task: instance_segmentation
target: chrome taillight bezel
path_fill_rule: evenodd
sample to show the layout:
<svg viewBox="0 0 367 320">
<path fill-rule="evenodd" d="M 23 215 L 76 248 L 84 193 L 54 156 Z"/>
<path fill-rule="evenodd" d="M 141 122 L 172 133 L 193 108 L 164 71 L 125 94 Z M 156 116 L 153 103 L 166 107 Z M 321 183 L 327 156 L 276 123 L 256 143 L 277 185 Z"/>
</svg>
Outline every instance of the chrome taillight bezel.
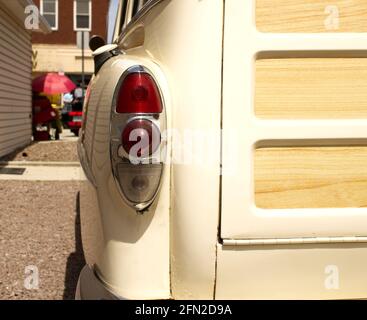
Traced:
<svg viewBox="0 0 367 320">
<path fill-rule="evenodd" d="M 121 134 L 127 124 L 132 121 L 138 119 L 149 120 L 159 129 L 161 134 L 166 131 L 167 125 L 166 110 L 162 91 L 156 78 L 149 69 L 141 65 L 137 65 L 126 70 L 120 78 L 115 90 L 112 105 L 110 123 L 110 156 L 113 178 L 121 196 L 126 203 L 140 214 L 144 213 L 153 203 L 157 196 L 161 187 L 164 168 L 164 164 L 166 157 L 166 142 L 161 140 L 160 148 L 150 156 L 142 159 L 142 163 L 138 164 L 132 163 L 128 154 L 123 150 L 121 142 Z M 133 73 L 145 73 L 151 76 L 158 89 L 163 110 L 161 114 L 124 113 L 117 113 L 116 111 L 119 93 L 122 85 L 127 76 Z M 121 165 L 128 165 L 131 164 L 131 172 L 139 168 L 149 175 L 149 170 L 153 168 L 152 166 L 160 166 L 160 171 L 159 182 L 156 189 L 151 198 L 139 203 L 131 201 L 125 193 L 119 179 L 119 174 L 118 167 Z"/>
</svg>

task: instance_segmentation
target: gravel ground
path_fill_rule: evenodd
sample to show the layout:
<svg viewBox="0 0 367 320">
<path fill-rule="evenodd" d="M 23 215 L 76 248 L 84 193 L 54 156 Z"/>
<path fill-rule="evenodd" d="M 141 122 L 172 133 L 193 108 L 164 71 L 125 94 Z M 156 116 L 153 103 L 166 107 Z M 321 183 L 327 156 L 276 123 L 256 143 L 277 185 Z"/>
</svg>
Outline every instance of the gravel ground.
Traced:
<svg viewBox="0 0 367 320">
<path fill-rule="evenodd" d="M 53 300 L 68 299 L 73 299 L 79 273 L 85 263 L 81 245 L 80 226 L 78 207 L 79 201 L 79 182 L 32 182 L 0 181 L 0 219 L 1 223 L 0 236 L 0 300 L 38 300 L 49 299 Z M 29 290 L 25 288 L 24 281 L 28 278 L 24 269 L 28 266 L 37 266 L 39 274 L 39 289 Z M 50 196 L 56 192 L 58 196 Z"/>
<path fill-rule="evenodd" d="M 65 142 L 61 141 L 53 141 L 51 142 L 34 143 L 27 147 L 19 150 L 7 156 L 0 158 L 0 161 L 45 161 L 52 162 L 56 161 L 61 162 L 78 162 L 79 160 L 77 153 L 77 141 L 69 141 Z"/>
</svg>

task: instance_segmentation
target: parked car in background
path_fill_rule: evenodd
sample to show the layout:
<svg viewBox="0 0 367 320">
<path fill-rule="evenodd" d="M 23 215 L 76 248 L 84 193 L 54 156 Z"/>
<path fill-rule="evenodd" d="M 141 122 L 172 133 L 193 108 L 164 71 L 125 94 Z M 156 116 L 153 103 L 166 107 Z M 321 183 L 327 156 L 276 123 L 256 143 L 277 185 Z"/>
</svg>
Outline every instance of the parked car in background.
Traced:
<svg viewBox="0 0 367 320">
<path fill-rule="evenodd" d="M 82 126 L 82 114 L 84 114 L 80 111 L 72 111 L 74 112 L 69 112 L 68 115 L 69 119 L 71 119 L 71 120 L 67 122 L 67 126 L 71 131 L 73 133 L 77 136 L 79 136 L 79 131 Z"/>
<path fill-rule="evenodd" d="M 360 56 L 367 48 L 364 19 L 367 8 L 365 0 L 356 0 L 351 7 L 348 1 L 339 1 L 340 28 L 336 28 L 332 9 L 327 11 L 329 1 L 297 1 L 290 5 L 288 0 L 236 0 L 214 1 L 180 0 L 112 1 L 110 12 L 109 40 L 106 46 L 100 38 L 92 38 L 91 47 L 94 51 L 95 71 L 85 103 L 78 152 L 87 179 L 82 186 L 80 202 L 83 246 L 87 265 L 81 273 L 76 297 L 82 299 L 349 299 L 367 298 L 367 202 L 365 149 L 367 107 L 365 60 Z"/>
<path fill-rule="evenodd" d="M 62 120 L 64 127 L 70 129 L 72 133 L 73 133 L 77 136 L 79 136 L 79 132 L 82 126 L 83 116 L 83 99 L 76 98 L 74 99 L 73 97 L 72 102 L 70 102 L 64 103 L 64 107 L 62 111 Z"/>
<path fill-rule="evenodd" d="M 77 99 L 72 105 L 71 111 L 67 112 L 66 117 L 67 121 L 66 122 L 66 126 L 77 136 L 79 136 L 79 132 L 82 126 L 83 116 L 83 104 L 82 100 L 78 101 Z"/>
</svg>

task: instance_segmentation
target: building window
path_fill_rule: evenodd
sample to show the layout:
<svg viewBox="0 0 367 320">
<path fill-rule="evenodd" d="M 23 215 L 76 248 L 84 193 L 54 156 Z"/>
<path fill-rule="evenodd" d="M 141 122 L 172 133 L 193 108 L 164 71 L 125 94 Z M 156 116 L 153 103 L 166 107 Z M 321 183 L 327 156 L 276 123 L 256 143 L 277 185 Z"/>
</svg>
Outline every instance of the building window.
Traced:
<svg viewBox="0 0 367 320">
<path fill-rule="evenodd" d="M 51 27 L 52 30 L 58 30 L 58 0 L 41 0 L 40 5 L 41 14 L 47 21 Z"/>
<path fill-rule="evenodd" d="M 77 31 L 91 31 L 92 23 L 92 4 L 91 0 L 74 0 L 74 30 Z"/>
</svg>

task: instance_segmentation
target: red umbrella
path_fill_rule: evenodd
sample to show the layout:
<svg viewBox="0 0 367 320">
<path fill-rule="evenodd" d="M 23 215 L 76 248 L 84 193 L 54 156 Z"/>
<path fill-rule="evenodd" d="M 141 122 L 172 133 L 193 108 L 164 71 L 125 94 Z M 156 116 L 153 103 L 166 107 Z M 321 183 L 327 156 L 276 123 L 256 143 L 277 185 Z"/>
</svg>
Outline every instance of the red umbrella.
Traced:
<svg viewBox="0 0 367 320">
<path fill-rule="evenodd" d="M 32 87 L 33 91 L 37 92 L 41 92 L 50 95 L 56 94 L 67 93 L 72 91 L 77 87 L 67 76 L 54 73 L 48 73 L 33 80 Z"/>
</svg>

